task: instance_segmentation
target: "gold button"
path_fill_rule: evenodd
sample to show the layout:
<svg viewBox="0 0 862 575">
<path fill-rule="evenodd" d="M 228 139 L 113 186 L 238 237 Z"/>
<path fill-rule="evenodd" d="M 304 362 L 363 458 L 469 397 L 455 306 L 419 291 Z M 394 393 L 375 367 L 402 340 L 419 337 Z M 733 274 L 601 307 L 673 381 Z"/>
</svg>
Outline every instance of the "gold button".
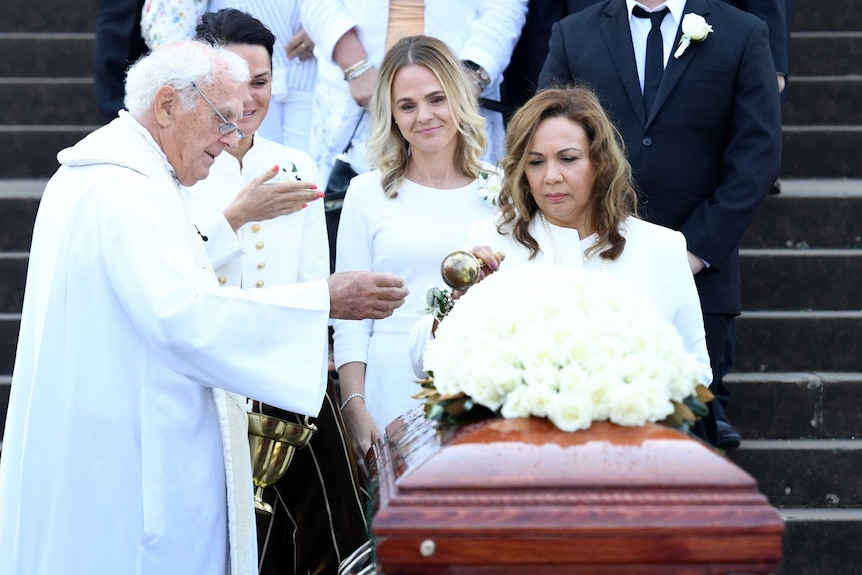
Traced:
<svg viewBox="0 0 862 575">
<path fill-rule="evenodd" d="M 258 250 L 262 250 L 264 247 L 264 243 L 262 242 L 257 242 L 255 245 L 256 249 Z"/>
<path fill-rule="evenodd" d="M 252 232 L 257 233 L 261 230 L 259 229 L 261 229 L 259 224 L 253 224 L 251 228 Z"/>
<path fill-rule="evenodd" d="M 222 277 L 224 276 L 218 278 L 218 281 L 220 285 L 225 285 L 227 280 L 226 281 L 226 277 Z"/>
<path fill-rule="evenodd" d="M 257 269 L 264 269 L 266 266 L 265 262 L 259 262 L 257 265 Z"/>
<path fill-rule="evenodd" d="M 256 285 L 257 288 L 262 288 L 264 285 L 264 281 L 262 280 L 258 280 L 255 285 Z"/>
</svg>

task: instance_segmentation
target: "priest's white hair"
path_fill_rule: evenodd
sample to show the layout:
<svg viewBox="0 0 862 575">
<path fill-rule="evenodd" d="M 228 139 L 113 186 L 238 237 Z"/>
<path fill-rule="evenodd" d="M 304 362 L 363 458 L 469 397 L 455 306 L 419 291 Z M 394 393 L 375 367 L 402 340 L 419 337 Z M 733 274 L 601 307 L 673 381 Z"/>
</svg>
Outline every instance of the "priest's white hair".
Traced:
<svg viewBox="0 0 862 575">
<path fill-rule="evenodd" d="M 200 87 L 211 85 L 218 71 L 225 70 L 233 81 L 240 83 L 249 82 L 249 68 L 245 59 L 232 52 L 221 47 L 215 47 L 199 41 L 183 40 L 161 46 L 139 59 L 128 71 L 125 83 L 125 106 L 133 116 L 137 118 L 152 107 L 157 90 L 164 85 L 169 85 L 178 90 L 183 107 L 191 108 L 194 104 L 197 95 L 194 90 L 189 90 L 194 82 Z"/>
</svg>

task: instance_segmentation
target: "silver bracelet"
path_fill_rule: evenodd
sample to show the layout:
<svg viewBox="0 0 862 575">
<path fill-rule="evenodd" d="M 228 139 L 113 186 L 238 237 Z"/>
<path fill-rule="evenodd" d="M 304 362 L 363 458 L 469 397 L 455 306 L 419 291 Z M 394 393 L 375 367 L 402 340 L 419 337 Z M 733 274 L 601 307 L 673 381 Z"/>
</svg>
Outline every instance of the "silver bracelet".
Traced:
<svg viewBox="0 0 862 575">
<path fill-rule="evenodd" d="M 348 83 L 355 80 L 370 70 L 374 65 L 370 62 L 366 60 L 362 60 L 359 66 L 354 65 L 355 67 L 348 68 L 348 71 L 344 73 L 344 78 Z"/>
<path fill-rule="evenodd" d="M 353 393 L 351 394 L 341 403 L 340 410 L 343 410 L 347 405 L 350 401 L 358 397 L 363 399 L 363 403 L 365 402 L 365 398 L 363 394 L 356 392 L 358 393 Z"/>
</svg>

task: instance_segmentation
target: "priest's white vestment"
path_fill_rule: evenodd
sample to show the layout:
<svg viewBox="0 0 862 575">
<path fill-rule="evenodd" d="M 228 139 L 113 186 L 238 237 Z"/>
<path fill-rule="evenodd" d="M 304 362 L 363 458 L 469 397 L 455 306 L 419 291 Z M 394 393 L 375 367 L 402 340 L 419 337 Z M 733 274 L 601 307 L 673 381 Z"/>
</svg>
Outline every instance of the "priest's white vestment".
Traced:
<svg viewBox="0 0 862 575">
<path fill-rule="evenodd" d="M 229 392 L 250 396 L 291 411 L 316 415 L 325 393 L 329 294 L 325 281 L 246 291 L 219 286 L 194 227 L 186 215 L 171 168 L 153 139 L 130 115 L 125 114 L 58 155 L 62 165 L 46 187 L 35 225 L 0 471 L 0 572 L 18 575 L 212 575 L 257 573 L 247 440 L 242 431 L 224 439 L 231 408 L 235 422 L 239 407 Z"/>
</svg>

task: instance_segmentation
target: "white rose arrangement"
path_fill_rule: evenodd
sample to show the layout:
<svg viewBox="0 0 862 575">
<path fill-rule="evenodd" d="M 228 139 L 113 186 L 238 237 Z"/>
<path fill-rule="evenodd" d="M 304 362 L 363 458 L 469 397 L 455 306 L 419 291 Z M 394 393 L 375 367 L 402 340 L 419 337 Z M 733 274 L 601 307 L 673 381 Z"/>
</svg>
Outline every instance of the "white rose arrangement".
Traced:
<svg viewBox="0 0 862 575">
<path fill-rule="evenodd" d="M 426 399 L 426 416 L 443 422 L 501 416 L 507 418 L 535 416 L 548 418 L 564 432 L 589 428 L 593 421 L 608 421 L 625 426 L 638 426 L 657 421 L 684 429 L 707 411 L 703 402 L 712 398 L 707 389 L 697 383 L 699 369 L 694 355 L 687 352 L 676 328 L 650 303 L 643 300 L 632 288 L 606 273 L 555 266 L 535 265 L 501 270 L 472 287 L 449 312 L 426 351 L 424 366 L 432 377 L 416 397 Z"/>
<path fill-rule="evenodd" d="M 701 41 L 705 40 L 709 33 L 713 32 L 713 29 L 702 16 L 694 13 L 688 13 L 684 15 L 682 22 L 682 34 L 677 49 L 674 54 L 674 58 L 680 58 L 689 46 L 692 41 Z"/>
<path fill-rule="evenodd" d="M 480 196 L 486 204 L 493 207 L 498 205 L 498 201 L 499 195 L 502 189 L 503 176 L 501 172 L 492 165 L 486 162 L 482 162 L 480 168 L 480 175 L 479 173 L 480 185 L 479 192 Z"/>
</svg>

